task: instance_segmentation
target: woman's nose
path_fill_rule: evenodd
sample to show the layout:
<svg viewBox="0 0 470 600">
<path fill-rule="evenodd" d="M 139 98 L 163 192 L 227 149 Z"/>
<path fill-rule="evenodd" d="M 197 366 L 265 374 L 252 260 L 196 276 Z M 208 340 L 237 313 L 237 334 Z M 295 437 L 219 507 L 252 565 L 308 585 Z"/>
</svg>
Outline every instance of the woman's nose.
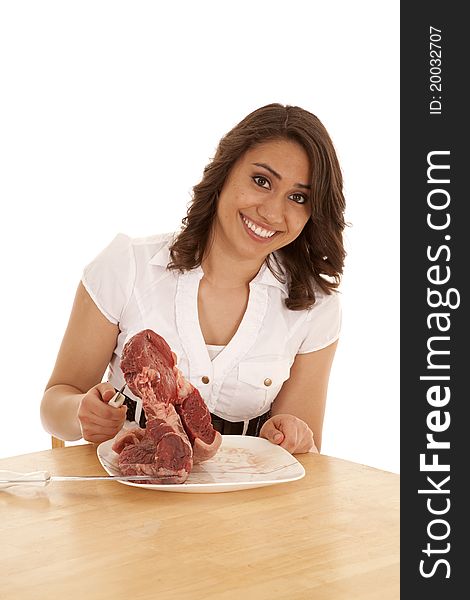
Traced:
<svg viewBox="0 0 470 600">
<path fill-rule="evenodd" d="M 258 207 L 257 212 L 267 223 L 272 224 L 279 224 L 283 222 L 284 214 L 284 198 L 279 194 L 277 195 L 272 195 L 269 199 L 265 199 Z"/>
</svg>

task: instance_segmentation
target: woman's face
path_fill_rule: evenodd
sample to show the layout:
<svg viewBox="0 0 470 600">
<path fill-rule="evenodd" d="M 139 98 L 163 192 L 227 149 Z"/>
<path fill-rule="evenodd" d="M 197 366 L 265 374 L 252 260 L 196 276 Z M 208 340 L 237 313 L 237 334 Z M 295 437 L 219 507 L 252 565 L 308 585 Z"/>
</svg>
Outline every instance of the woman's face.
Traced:
<svg viewBox="0 0 470 600">
<path fill-rule="evenodd" d="M 279 139 L 261 143 L 246 151 L 233 166 L 227 178 L 220 194 L 214 227 L 215 241 L 222 244 L 241 258 L 263 260 L 270 253 L 285 246 L 298 237 L 311 214 L 309 198 L 310 190 L 310 166 L 308 157 L 303 147 L 294 141 Z"/>
</svg>

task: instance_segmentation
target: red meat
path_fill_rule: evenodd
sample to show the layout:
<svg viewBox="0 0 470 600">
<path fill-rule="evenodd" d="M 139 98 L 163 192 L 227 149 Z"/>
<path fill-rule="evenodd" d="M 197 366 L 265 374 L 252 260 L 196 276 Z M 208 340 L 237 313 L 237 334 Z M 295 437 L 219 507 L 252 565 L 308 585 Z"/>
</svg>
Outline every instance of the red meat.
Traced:
<svg viewBox="0 0 470 600">
<path fill-rule="evenodd" d="M 138 429 L 125 432 L 114 443 L 113 448 L 119 455 L 119 466 L 124 475 L 140 474 L 155 475 L 154 483 L 183 483 L 189 475 L 193 462 L 200 462 L 214 456 L 220 446 L 222 439 L 219 433 L 212 427 L 210 414 L 198 391 L 190 382 L 186 380 L 176 366 L 176 358 L 165 340 L 149 328 L 133 336 L 125 345 L 122 353 L 121 366 L 127 384 L 131 391 L 142 399 L 147 421 L 146 430 Z"/>
</svg>

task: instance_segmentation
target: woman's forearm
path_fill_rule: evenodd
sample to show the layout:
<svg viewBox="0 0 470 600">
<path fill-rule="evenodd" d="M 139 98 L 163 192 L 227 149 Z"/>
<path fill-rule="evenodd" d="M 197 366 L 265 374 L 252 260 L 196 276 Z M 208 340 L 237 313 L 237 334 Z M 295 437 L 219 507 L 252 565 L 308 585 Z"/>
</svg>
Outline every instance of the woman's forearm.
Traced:
<svg viewBox="0 0 470 600">
<path fill-rule="evenodd" d="M 40 413 L 43 426 L 50 434 L 60 439 L 70 441 L 78 440 L 82 438 L 82 433 L 77 414 L 80 403 L 85 394 L 81 393 L 77 388 L 69 385 L 60 384 L 53 386 L 46 390 L 42 400 Z"/>
</svg>

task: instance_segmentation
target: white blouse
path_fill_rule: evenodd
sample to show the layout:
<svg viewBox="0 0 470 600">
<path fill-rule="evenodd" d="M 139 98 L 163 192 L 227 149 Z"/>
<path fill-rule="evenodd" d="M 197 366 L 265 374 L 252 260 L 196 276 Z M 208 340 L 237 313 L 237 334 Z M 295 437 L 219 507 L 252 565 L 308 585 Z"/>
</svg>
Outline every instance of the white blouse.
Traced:
<svg viewBox="0 0 470 600">
<path fill-rule="evenodd" d="M 197 302 L 199 282 L 204 274 L 200 267 L 182 274 L 166 268 L 169 261 L 169 250 L 174 234 L 164 234 L 135 239 L 119 233 L 112 242 L 83 270 L 82 282 L 99 309 L 109 321 L 119 326 L 120 331 L 108 372 L 108 379 L 115 388 L 120 389 L 125 382 L 119 365 L 123 346 L 130 337 L 143 329 L 150 328 L 163 337 L 178 357 L 178 367 L 194 386 L 198 388 L 210 411 L 216 415 L 232 422 L 249 420 L 267 412 L 290 372 L 290 368 L 297 354 L 313 352 L 332 344 L 339 336 L 341 317 L 339 294 L 326 295 L 320 290 L 316 291 L 316 303 L 309 310 L 293 311 L 286 308 L 284 301 L 288 294 L 286 285 L 279 282 L 264 264 L 251 282 L 247 309 L 236 333 L 227 345 L 216 349 L 217 354 L 207 347 L 199 325 Z M 137 399 L 127 390 L 129 396 Z"/>
</svg>

